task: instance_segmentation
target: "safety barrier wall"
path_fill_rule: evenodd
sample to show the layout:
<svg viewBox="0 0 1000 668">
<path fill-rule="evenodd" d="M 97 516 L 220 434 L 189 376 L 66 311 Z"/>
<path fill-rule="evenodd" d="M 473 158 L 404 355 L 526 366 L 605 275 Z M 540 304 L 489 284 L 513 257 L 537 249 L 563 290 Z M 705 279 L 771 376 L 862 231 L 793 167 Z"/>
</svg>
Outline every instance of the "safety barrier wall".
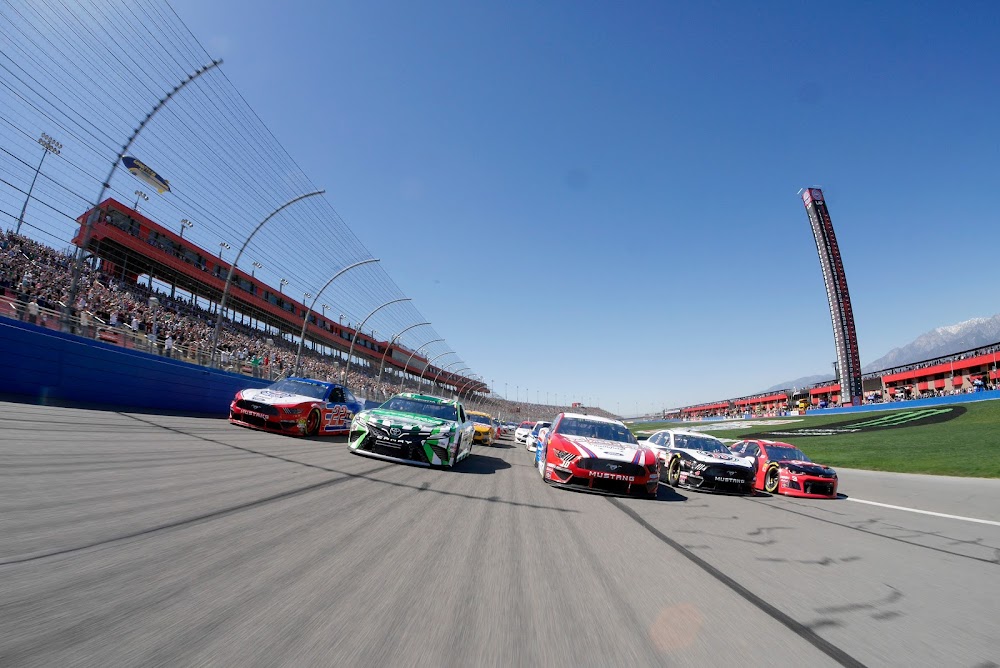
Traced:
<svg viewBox="0 0 1000 668">
<path fill-rule="evenodd" d="M 70 402 L 117 408 L 159 410 L 222 416 L 228 415 L 229 405 L 238 389 L 267 386 L 269 381 L 212 369 L 132 349 L 90 340 L 23 322 L 2 318 L 0 322 L 0 348 L 5 356 L 0 377 L 0 393 L 40 403 Z"/>
</svg>

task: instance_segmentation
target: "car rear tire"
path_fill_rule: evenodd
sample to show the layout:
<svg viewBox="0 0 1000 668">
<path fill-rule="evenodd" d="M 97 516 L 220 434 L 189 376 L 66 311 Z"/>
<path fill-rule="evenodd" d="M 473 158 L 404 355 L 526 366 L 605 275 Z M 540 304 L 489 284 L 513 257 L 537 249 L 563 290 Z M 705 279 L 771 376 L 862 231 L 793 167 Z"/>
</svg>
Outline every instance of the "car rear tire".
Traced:
<svg viewBox="0 0 1000 668">
<path fill-rule="evenodd" d="M 667 468 L 667 481 L 670 486 L 675 487 L 679 486 L 680 470 L 680 457 L 674 457 L 669 462 Z"/>
<path fill-rule="evenodd" d="M 305 435 L 310 436 L 316 436 L 318 433 L 321 420 L 321 416 L 318 409 L 313 409 L 309 414 L 306 420 L 306 424 Z"/>
<path fill-rule="evenodd" d="M 779 485 L 779 468 L 776 466 L 771 466 L 765 473 L 764 489 L 767 493 L 772 494 L 778 493 Z"/>
</svg>

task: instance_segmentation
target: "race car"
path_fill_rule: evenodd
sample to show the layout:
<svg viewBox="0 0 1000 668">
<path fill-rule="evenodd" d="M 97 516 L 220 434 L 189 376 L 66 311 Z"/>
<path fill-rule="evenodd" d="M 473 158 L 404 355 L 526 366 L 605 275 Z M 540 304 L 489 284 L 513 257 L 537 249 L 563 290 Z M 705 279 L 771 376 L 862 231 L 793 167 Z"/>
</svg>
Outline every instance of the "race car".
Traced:
<svg viewBox="0 0 1000 668">
<path fill-rule="evenodd" d="M 474 438 L 472 442 L 488 446 L 492 446 L 497 437 L 496 427 L 492 418 L 488 413 L 469 410 L 467 414 L 474 424 Z"/>
<path fill-rule="evenodd" d="M 812 462 L 799 448 L 787 443 L 756 439 L 739 441 L 731 446 L 732 453 L 751 459 L 755 466 L 754 488 L 769 493 L 808 498 L 837 498 L 838 479 L 836 471 L 829 467 Z"/>
<path fill-rule="evenodd" d="M 536 466 L 544 481 L 554 486 L 578 489 L 592 492 L 652 497 L 656 495 L 659 479 L 655 453 L 640 445 L 621 421 L 596 416 L 571 413 L 560 413 L 539 443 L 536 452 Z"/>
<path fill-rule="evenodd" d="M 751 460 L 734 455 L 721 440 L 707 434 L 676 429 L 656 431 L 645 442 L 649 447 L 655 448 L 668 485 L 703 491 L 752 495 L 754 491 L 754 466 Z"/>
<path fill-rule="evenodd" d="M 474 424 L 459 401 L 415 393 L 402 393 L 394 396 L 377 408 L 363 411 L 355 415 L 350 428 L 349 447 L 354 454 L 390 461 L 422 466 L 451 467 L 471 454 L 474 437 Z"/>
<path fill-rule="evenodd" d="M 535 452 L 540 438 L 540 433 L 543 428 L 547 428 L 551 426 L 551 422 L 545 421 L 537 421 L 527 435 L 525 440 L 526 448 L 529 452 Z"/>
<path fill-rule="evenodd" d="M 524 421 L 515 429 L 514 433 L 515 443 L 525 443 L 528 435 L 534 426 L 534 422 L 530 421 Z"/>
<path fill-rule="evenodd" d="M 251 388 L 238 391 L 230 405 L 229 420 L 232 424 L 260 430 L 296 436 L 342 435 L 348 432 L 352 417 L 363 409 L 363 404 L 345 387 L 340 384 L 307 378 L 290 377 L 281 380 L 265 388 Z"/>
</svg>

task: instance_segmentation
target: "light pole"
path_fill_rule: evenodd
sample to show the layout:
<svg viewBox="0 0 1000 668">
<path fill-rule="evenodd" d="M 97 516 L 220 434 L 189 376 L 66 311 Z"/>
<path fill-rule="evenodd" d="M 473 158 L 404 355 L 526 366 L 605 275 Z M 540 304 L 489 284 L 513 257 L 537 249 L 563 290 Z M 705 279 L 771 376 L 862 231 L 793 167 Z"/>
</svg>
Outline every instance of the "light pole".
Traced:
<svg viewBox="0 0 1000 668">
<path fill-rule="evenodd" d="M 194 224 L 188 219 L 184 218 L 185 219 L 181 219 L 180 224 L 181 226 L 179 235 L 182 240 L 183 238 L 185 229 L 193 227 Z"/>
<path fill-rule="evenodd" d="M 382 375 L 384 370 L 386 357 L 393 344 L 406 332 L 417 327 L 432 324 L 429 322 L 421 322 L 407 327 L 392 337 L 384 352 L 380 367 L 379 373 L 377 378 L 376 385 L 380 384 Z"/>
<path fill-rule="evenodd" d="M 50 152 L 55 155 L 59 155 L 63 145 L 46 134 L 42 133 L 41 137 L 37 140 L 43 149 L 43 153 L 28 190 L 25 201 L 18 219 L 15 234 L 19 234 L 28 203 L 29 203 L 34 186 L 45 158 Z"/>
<path fill-rule="evenodd" d="M 433 362 L 440 358 L 450 354 L 455 354 L 454 351 L 447 351 L 434 357 L 433 359 L 429 360 L 422 372 L 419 379 L 419 385 L 422 386 L 422 382 L 427 371 L 431 366 Z"/>
<path fill-rule="evenodd" d="M 252 262 L 252 267 L 251 274 L 252 278 L 255 277 L 255 270 L 258 269 L 262 269 L 263 265 L 257 261 Z"/>
<path fill-rule="evenodd" d="M 471 367 L 462 367 L 464 368 L 457 369 L 449 373 L 453 376 L 458 376 L 462 373 L 471 370 Z M 458 384 L 457 382 L 452 384 L 457 391 Z"/>
<path fill-rule="evenodd" d="M 138 204 L 140 200 L 147 201 L 149 200 L 149 196 L 141 191 L 137 190 L 133 193 L 136 195 L 136 200 L 133 207 L 134 211 L 139 211 Z"/>
<path fill-rule="evenodd" d="M 289 281 L 284 278 L 281 278 L 279 282 L 279 294 L 283 294 L 283 287 L 289 283 Z"/>
<path fill-rule="evenodd" d="M 342 378 L 342 382 L 346 382 L 346 377 L 351 364 L 351 360 L 357 337 L 363 328 L 365 323 L 376 313 L 382 309 L 393 304 L 411 301 L 411 298 L 399 298 L 382 304 L 371 311 L 355 329 Z"/>
<path fill-rule="evenodd" d="M 89 245 L 94 225 L 99 215 L 98 207 L 106 192 L 111 187 L 110 182 L 118 165 L 137 137 L 146 125 L 170 99 L 188 84 L 206 72 L 220 65 L 223 60 L 214 60 L 209 65 L 201 67 L 188 76 L 163 97 L 159 101 L 135 129 L 111 164 L 109 172 L 102 182 L 101 190 L 88 215 L 80 237 L 80 242 L 75 255 L 72 275 L 67 304 L 64 310 L 63 322 L 64 327 L 68 328 L 70 314 L 75 305 L 79 288 L 79 282 L 82 271 L 83 257 Z"/>
<path fill-rule="evenodd" d="M 442 342 L 446 339 L 440 338 L 429 341 L 415 349 L 414 350 L 403 367 L 403 371 L 400 383 L 399 391 L 402 391 L 405 380 L 405 374 L 408 373 L 409 364 L 415 354 L 425 347 L 434 343 Z"/>
<path fill-rule="evenodd" d="M 321 190 L 294 197 L 273 211 L 257 225 L 244 242 L 229 269 L 221 300 L 220 307 L 215 328 L 213 335 L 210 353 L 210 367 L 214 362 L 214 357 L 222 322 L 222 315 L 235 269 L 242 254 L 254 236 L 269 220 L 286 208 L 304 199 L 322 194 L 326 191 Z"/>
<path fill-rule="evenodd" d="M 457 364 L 461 364 L 463 361 L 459 360 L 443 367 L 439 371 L 436 375 L 434 379 L 434 384 L 437 385 L 439 381 L 442 374 L 448 369 L 453 366 Z"/>
<path fill-rule="evenodd" d="M 300 334 L 300 340 L 295 365 L 296 373 L 298 372 L 302 346 L 306 330 L 310 312 L 314 311 L 316 302 L 327 288 L 339 277 L 348 271 L 356 267 L 380 261 L 379 259 L 372 258 L 354 263 L 336 272 L 320 289 L 317 293 L 316 296 L 304 315 L 303 325 Z M 330 307 L 326 304 L 323 304 L 323 313 L 324 319 L 326 309 Z M 340 317 L 342 323 L 343 314 Z"/>
<path fill-rule="evenodd" d="M 226 242 L 224 241 L 219 244 L 220 247 L 219 256 L 220 261 L 223 260 L 223 254 L 225 250 L 231 249 L 231 246 Z"/>
</svg>

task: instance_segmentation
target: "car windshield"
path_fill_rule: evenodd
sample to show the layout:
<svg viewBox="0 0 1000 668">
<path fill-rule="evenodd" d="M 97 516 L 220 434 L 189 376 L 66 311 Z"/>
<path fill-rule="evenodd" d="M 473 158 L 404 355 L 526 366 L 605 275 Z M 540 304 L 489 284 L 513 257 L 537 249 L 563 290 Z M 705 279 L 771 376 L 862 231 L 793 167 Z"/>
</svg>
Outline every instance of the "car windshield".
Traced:
<svg viewBox="0 0 1000 668">
<path fill-rule="evenodd" d="M 542 428 L 551 426 L 550 422 L 541 421 L 536 423 L 532 429 L 532 434 L 537 436 Z"/>
<path fill-rule="evenodd" d="M 811 461 L 802 451 L 797 448 L 790 446 L 765 446 L 769 460 L 774 461 L 790 460 Z"/>
<path fill-rule="evenodd" d="M 617 423 L 592 420 L 586 420 L 578 418 L 565 418 L 558 424 L 557 433 L 564 435 L 575 436 L 607 440 L 633 444 L 637 444 L 635 437 L 625 426 Z"/>
<path fill-rule="evenodd" d="M 380 408 L 388 410 L 410 413 L 413 413 L 446 420 L 457 421 L 457 414 L 455 405 L 451 404 L 442 404 L 403 397 L 394 397 L 381 405 Z"/>
<path fill-rule="evenodd" d="M 520 423 L 519 429 L 520 428 L 525 428 L 529 429 L 533 427 L 534 423 L 527 421 Z"/>
<path fill-rule="evenodd" d="M 720 440 L 707 436 L 683 434 L 674 434 L 674 447 L 678 448 L 698 450 L 709 452 L 731 453 Z"/>
<path fill-rule="evenodd" d="M 271 385 L 267 389 L 271 391 L 307 396 L 312 398 L 321 400 L 325 398 L 327 393 L 328 385 L 303 380 L 291 379 L 286 378 Z"/>
<path fill-rule="evenodd" d="M 491 421 L 489 417 L 470 413 L 469 418 L 475 423 L 487 425 L 491 425 Z"/>
</svg>

